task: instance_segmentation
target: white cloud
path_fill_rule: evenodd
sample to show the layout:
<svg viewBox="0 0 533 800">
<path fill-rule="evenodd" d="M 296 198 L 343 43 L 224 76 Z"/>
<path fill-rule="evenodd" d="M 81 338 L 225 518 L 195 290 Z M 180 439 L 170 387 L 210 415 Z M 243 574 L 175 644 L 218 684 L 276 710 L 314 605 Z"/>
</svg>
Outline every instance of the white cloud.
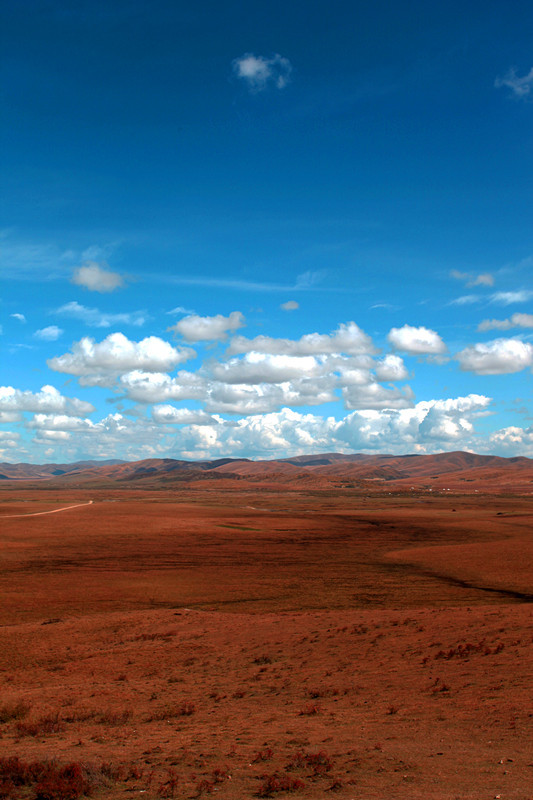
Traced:
<svg viewBox="0 0 533 800">
<path fill-rule="evenodd" d="M 173 378 L 164 373 L 150 373 L 139 370 L 134 370 L 121 376 L 120 385 L 130 399 L 142 403 L 158 403 L 171 400 L 204 399 L 207 394 L 208 385 L 204 378 L 194 373 L 182 370 Z"/>
<path fill-rule="evenodd" d="M 176 348 L 158 337 L 150 336 L 138 342 L 131 341 L 121 333 L 112 333 L 99 343 L 88 336 L 73 344 L 72 352 L 47 360 L 48 366 L 55 371 L 83 377 L 86 385 L 108 385 L 113 376 L 139 369 L 148 372 L 159 372 L 173 369 L 179 364 L 196 355 L 190 348 Z"/>
<path fill-rule="evenodd" d="M 265 90 L 270 86 L 280 89 L 285 88 L 289 81 L 292 70 L 292 65 L 288 59 L 276 54 L 269 58 L 262 56 L 257 56 L 251 53 L 247 53 L 242 56 L 233 60 L 232 65 L 233 72 L 237 78 L 243 80 L 250 92 L 257 93 Z"/>
<path fill-rule="evenodd" d="M 458 360 L 463 371 L 471 371 L 481 375 L 502 374 L 514 373 L 533 365 L 533 345 L 514 338 L 506 339 L 502 338 L 485 343 L 480 343 L 467 347 L 456 355 L 456 359 Z"/>
<path fill-rule="evenodd" d="M 328 452 L 373 452 L 400 453 L 471 447 L 475 433 L 473 423 L 476 418 L 485 414 L 491 398 L 477 395 L 443 401 L 432 400 L 419 403 L 412 409 L 354 411 L 338 422 L 333 418 L 300 413 L 288 408 L 275 412 L 249 416 L 231 425 L 221 424 L 214 426 L 191 426 L 180 431 L 179 443 L 189 458 L 207 458 L 221 455 L 272 458 L 304 453 Z"/>
<path fill-rule="evenodd" d="M 346 408 L 350 410 L 357 409 L 362 409 L 366 410 L 371 409 L 401 409 L 413 407 L 413 394 L 409 386 L 402 389 L 396 387 L 388 388 L 376 382 L 372 381 L 362 385 L 353 385 L 344 387 L 342 393 Z"/>
<path fill-rule="evenodd" d="M 89 458 L 99 459 L 120 458 L 134 460 L 161 456 L 172 448 L 172 437 L 168 435 L 169 431 L 144 418 L 132 420 L 117 413 L 108 416 L 91 426 L 80 427 L 75 430 L 75 435 L 67 428 L 60 430 L 58 421 L 55 427 L 44 429 L 37 428 L 34 443 L 48 448 L 53 444 L 53 451 L 48 450 L 48 457 L 52 456 L 63 461 L 72 461 Z"/>
<path fill-rule="evenodd" d="M 270 354 L 280 354 L 297 356 L 344 353 L 351 355 L 376 353 L 376 351 L 370 338 L 354 322 L 340 323 L 337 330 L 328 335 L 315 333 L 306 334 L 298 340 L 278 339 L 261 335 L 251 339 L 241 336 L 237 336 L 233 338 L 228 349 L 229 354 L 235 354 L 251 352 Z"/>
<path fill-rule="evenodd" d="M 504 456 L 515 456 L 520 455 L 533 458 L 533 427 L 523 428 L 516 426 L 510 426 L 491 433 L 485 448 L 488 452 Z"/>
<path fill-rule="evenodd" d="M 91 327 L 106 328 L 120 324 L 127 324 L 135 326 L 142 326 L 146 321 L 146 312 L 142 311 L 137 311 L 129 313 L 117 313 L 113 314 L 102 312 L 95 308 L 89 308 L 82 305 L 75 301 L 71 301 L 56 309 L 55 313 L 81 320 Z"/>
<path fill-rule="evenodd" d="M 74 272 L 71 282 L 84 287 L 91 291 L 96 291 L 102 293 L 110 292 L 125 285 L 123 277 L 118 273 L 110 271 L 96 262 L 89 261 L 85 264 L 77 268 Z"/>
<path fill-rule="evenodd" d="M 450 305 L 464 305 L 473 304 L 481 301 L 484 298 L 478 294 L 471 294 L 469 295 L 464 295 L 457 298 L 449 302 Z"/>
<path fill-rule="evenodd" d="M 229 384 L 214 382 L 209 387 L 205 407 L 209 412 L 245 415 L 268 413 L 284 406 L 320 405 L 337 399 L 332 390 L 331 380 L 319 379 L 302 379 L 275 384 L 264 383 L 251 385 L 245 384 Z"/>
<path fill-rule="evenodd" d="M 184 314 L 188 315 L 192 315 L 195 313 L 193 310 L 180 306 L 178 306 L 166 312 L 166 314 L 171 315 Z"/>
<path fill-rule="evenodd" d="M 299 304 L 297 301 L 291 300 L 281 304 L 280 307 L 282 310 L 289 311 L 295 310 L 299 308 Z"/>
<path fill-rule="evenodd" d="M 53 325 L 35 331 L 33 336 L 44 341 L 55 341 L 62 335 L 64 331 L 57 326 Z"/>
<path fill-rule="evenodd" d="M 20 447 L 20 434 L 16 432 L 10 431 L 0 431 L 0 458 L 4 457 L 6 450 L 7 450 L 9 456 L 9 449 L 15 449 Z"/>
<path fill-rule="evenodd" d="M 496 88 L 506 87 L 510 89 L 512 94 L 515 98 L 522 99 L 528 98 L 532 91 L 533 85 L 533 68 L 525 75 L 521 77 L 517 76 L 515 68 L 511 68 L 504 77 L 497 77 L 494 84 Z"/>
<path fill-rule="evenodd" d="M 10 386 L 0 386 L 0 411 L 10 413 L 31 412 L 49 414 L 61 413 L 69 416 L 90 413 L 95 410 L 93 404 L 74 398 L 63 397 L 56 388 L 50 385 L 46 385 L 41 388 L 40 392 L 36 393 L 16 389 Z"/>
<path fill-rule="evenodd" d="M 7 440 L 14 439 L 12 440 L 18 439 L 20 438 L 20 434 L 15 432 L 9 431 L 0 431 L 0 441 L 3 445 Z"/>
<path fill-rule="evenodd" d="M 457 270 L 451 270 L 450 275 L 454 278 L 465 282 L 468 287 L 481 286 L 494 286 L 494 276 L 490 273 L 481 273 L 477 274 L 468 272 L 461 272 Z"/>
<path fill-rule="evenodd" d="M 514 327 L 533 328 L 533 314 L 529 314 L 516 312 L 508 319 L 501 320 L 491 319 L 483 320 L 478 326 L 478 331 L 499 330 L 506 330 Z"/>
<path fill-rule="evenodd" d="M 51 443 L 63 443 L 71 439 L 71 434 L 67 432 L 55 430 L 50 430 L 42 429 L 33 440 L 35 444 L 44 444 L 48 445 Z"/>
<path fill-rule="evenodd" d="M 245 323 L 243 314 L 238 311 L 232 311 L 227 318 L 220 314 L 212 317 L 207 316 L 203 317 L 196 315 L 190 315 L 181 320 L 175 325 L 168 329 L 178 333 L 188 342 L 193 342 L 208 341 L 226 339 L 229 332 L 233 332 L 238 329 L 244 326 Z"/>
<path fill-rule="evenodd" d="M 391 354 L 387 354 L 383 359 L 377 362 L 375 369 L 375 373 L 378 380 L 387 382 L 392 381 L 401 381 L 407 379 L 409 375 L 402 358 L 396 355 Z"/>
<path fill-rule="evenodd" d="M 185 408 L 176 408 L 170 405 L 157 405 L 152 410 L 152 417 L 155 422 L 159 424 L 177 424 L 182 425 L 186 424 L 207 425 L 218 424 L 220 420 L 202 410 L 192 410 Z"/>
<path fill-rule="evenodd" d="M 248 353 L 241 359 L 234 358 L 224 364 L 218 363 L 212 365 L 211 372 L 215 379 L 225 383 L 235 384 L 242 383 L 250 384 L 271 383 L 279 383 L 301 377 L 311 377 L 319 375 L 324 370 L 314 356 L 307 356 L 272 355 L 252 351 Z"/>
<path fill-rule="evenodd" d="M 439 335 L 433 330 L 423 327 L 414 327 L 406 324 L 401 328 L 392 328 L 387 336 L 388 340 L 393 348 L 413 355 L 432 354 L 441 354 L 445 353 L 447 349 L 445 344 Z"/>
<path fill-rule="evenodd" d="M 88 431 L 95 429 L 95 423 L 88 419 L 75 416 L 69 416 L 65 414 L 45 413 L 36 413 L 33 418 L 26 423 L 26 427 L 30 429 L 47 430 L 54 430 L 72 432 Z"/>
<path fill-rule="evenodd" d="M 477 438 L 474 425 L 477 418 L 486 414 L 491 399 L 480 394 L 445 400 L 423 401 L 408 409 L 365 410 L 353 411 L 340 420 L 283 408 L 279 411 L 254 414 L 232 422 L 216 418 L 209 423 L 202 412 L 162 406 L 154 410 L 154 421 L 144 418 L 128 419 L 117 412 L 95 423 L 81 418 L 70 419 L 61 413 L 40 413 L 27 426 L 35 430 L 37 444 L 54 450 L 47 454 L 65 462 L 84 458 L 116 458 L 135 459 L 166 456 L 196 459 L 222 456 L 272 458 L 304 453 L 329 452 L 382 452 L 387 453 L 432 452 L 453 449 L 484 449 L 488 441 Z M 505 429 L 492 437 L 490 447 L 513 450 L 512 444 L 533 447 L 533 432 L 519 429 Z"/>
<path fill-rule="evenodd" d="M 26 323 L 26 319 L 23 313 L 14 313 L 9 316 L 18 320 L 22 323 Z"/>
<path fill-rule="evenodd" d="M 490 300 L 492 303 L 496 303 L 504 305 L 515 303 L 527 302 L 533 298 L 533 291 L 529 290 L 519 290 L 517 291 L 497 292 L 491 295 Z"/>
</svg>

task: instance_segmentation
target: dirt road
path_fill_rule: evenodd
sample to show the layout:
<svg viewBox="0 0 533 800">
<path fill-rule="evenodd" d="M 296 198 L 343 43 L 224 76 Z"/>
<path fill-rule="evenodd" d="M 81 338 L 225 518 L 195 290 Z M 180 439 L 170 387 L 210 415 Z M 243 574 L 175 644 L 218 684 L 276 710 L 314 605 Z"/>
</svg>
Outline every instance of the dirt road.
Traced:
<svg viewBox="0 0 533 800">
<path fill-rule="evenodd" d="M 9 518 L 22 517 L 37 516 L 56 513 L 63 511 L 93 504 L 93 500 L 91 500 L 86 503 L 78 504 L 47 511 L 28 513 L 30 514 L 21 514 L 9 515 L 1 516 L 0 518 Z"/>
</svg>

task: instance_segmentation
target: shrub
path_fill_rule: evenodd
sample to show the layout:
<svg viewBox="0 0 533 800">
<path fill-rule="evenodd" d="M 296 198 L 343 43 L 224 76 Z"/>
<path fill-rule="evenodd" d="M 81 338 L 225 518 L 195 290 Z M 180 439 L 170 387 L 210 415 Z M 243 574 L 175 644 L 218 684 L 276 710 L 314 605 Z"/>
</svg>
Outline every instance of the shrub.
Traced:
<svg viewBox="0 0 533 800">
<path fill-rule="evenodd" d="M 19 720 L 25 717 L 29 712 L 31 706 L 20 700 L 15 702 L 3 704 L 0 708 L 0 724 L 6 723 L 12 720 Z"/>
<path fill-rule="evenodd" d="M 80 764 L 72 763 L 60 768 L 51 767 L 36 785 L 34 790 L 35 792 L 34 800 L 75 800 L 79 797 L 90 792 L 90 785 L 86 777 Z"/>
<path fill-rule="evenodd" d="M 190 716 L 196 712 L 196 707 L 194 703 L 186 701 L 180 704 L 165 707 L 157 710 L 150 715 L 147 720 L 149 722 L 158 721 L 162 721 L 182 716 Z"/>
<path fill-rule="evenodd" d="M 316 704 L 309 704 L 303 708 L 299 713 L 300 716 L 304 715 L 309 716 L 318 714 L 320 711 L 320 705 Z"/>
<path fill-rule="evenodd" d="M 92 785 L 95 781 L 94 776 L 89 776 L 89 771 L 79 763 L 71 763 L 60 767 L 54 762 L 24 762 L 14 756 L 12 758 L 0 758 L 0 797 L 14 800 L 18 797 L 31 797 L 31 800 L 74 800 L 90 793 Z M 33 791 L 30 796 L 27 791 Z"/>
<path fill-rule="evenodd" d="M 286 767 L 288 770 L 301 769 L 307 769 L 311 768 L 313 777 L 329 772 L 333 767 L 333 763 L 326 751 L 321 750 L 315 753 L 303 753 L 300 751 L 297 752 L 292 760 Z"/>
<path fill-rule="evenodd" d="M 57 733 L 63 731 L 65 726 L 57 713 L 44 716 L 33 722 L 18 722 L 16 727 L 17 733 L 21 736 L 28 736 L 37 737 Z"/>
<path fill-rule="evenodd" d="M 196 785 L 196 797 L 200 797 L 203 793 L 209 793 L 213 792 L 214 788 L 214 783 L 205 779 L 201 779 Z"/>
<path fill-rule="evenodd" d="M 258 792 L 258 797 L 269 797 L 273 794 L 279 792 L 294 792 L 299 790 L 305 788 L 304 782 L 286 775 L 282 775 L 275 773 L 272 775 L 265 775 L 261 776 L 263 782 Z"/>
<path fill-rule="evenodd" d="M 256 763 L 261 761 L 270 760 L 273 756 L 273 750 L 270 748 L 265 748 L 267 749 L 258 752 L 254 757 L 253 762 Z"/>
</svg>

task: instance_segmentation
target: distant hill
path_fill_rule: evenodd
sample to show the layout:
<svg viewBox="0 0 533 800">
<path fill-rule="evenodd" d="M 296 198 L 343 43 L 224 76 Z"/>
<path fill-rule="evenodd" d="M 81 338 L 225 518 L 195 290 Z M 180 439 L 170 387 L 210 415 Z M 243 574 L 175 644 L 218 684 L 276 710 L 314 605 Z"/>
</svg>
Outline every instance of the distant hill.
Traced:
<svg viewBox="0 0 533 800">
<path fill-rule="evenodd" d="M 133 462 L 116 460 L 98 461 L 82 461 L 71 464 L 0 464 L 0 480 L 3 486 L 13 481 L 52 482 L 56 486 L 109 486 L 170 487 L 174 484 L 210 483 L 218 488 L 238 485 L 244 489 L 247 484 L 277 487 L 280 491 L 297 488 L 365 488 L 375 490 L 411 489 L 467 491 L 533 491 L 533 460 L 524 457 L 506 458 L 457 451 L 432 455 L 382 455 L 329 453 L 259 461 L 227 458 L 201 461 L 191 461 L 171 459 L 149 459 Z"/>
</svg>

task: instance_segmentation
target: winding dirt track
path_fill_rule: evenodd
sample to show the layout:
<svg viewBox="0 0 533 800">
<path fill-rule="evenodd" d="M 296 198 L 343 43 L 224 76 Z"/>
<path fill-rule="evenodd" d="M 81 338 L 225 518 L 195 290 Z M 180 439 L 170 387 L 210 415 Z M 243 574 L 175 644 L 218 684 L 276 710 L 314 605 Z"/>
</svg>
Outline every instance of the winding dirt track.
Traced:
<svg viewBox="0 0 533 800">
<path fill-rule="evenodd" d="M 78 504 L 47 511 L 28 513 L 30 514 L 24 514 L 6 515 L 1 517 L 2 519 L 9 518 L 37 516 L 56 513 L 63 511 L 72 509 L 93 504 L 94 500 L 91 500 L 86 503 Z"/>
</svg>

